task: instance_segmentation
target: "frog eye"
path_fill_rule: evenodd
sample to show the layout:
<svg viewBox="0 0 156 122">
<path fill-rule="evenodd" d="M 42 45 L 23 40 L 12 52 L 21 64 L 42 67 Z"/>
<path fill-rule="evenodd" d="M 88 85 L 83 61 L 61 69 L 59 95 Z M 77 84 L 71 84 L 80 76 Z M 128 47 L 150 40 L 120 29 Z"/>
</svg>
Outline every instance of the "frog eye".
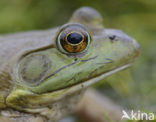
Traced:
<svg viewBox="0 0 156 122">
<path fill-rule="evenodd" d="M 91 39 L 90 35 L 87 31 L 82 25 L 76 24 L 71 24 L 63 27 L 58 35 L 57 40 L 57 45 L 60 51 L 67 54 L 74 54 L 81 53 L 87 51 L 88 47 L 90 44 Z"/>
</svg>

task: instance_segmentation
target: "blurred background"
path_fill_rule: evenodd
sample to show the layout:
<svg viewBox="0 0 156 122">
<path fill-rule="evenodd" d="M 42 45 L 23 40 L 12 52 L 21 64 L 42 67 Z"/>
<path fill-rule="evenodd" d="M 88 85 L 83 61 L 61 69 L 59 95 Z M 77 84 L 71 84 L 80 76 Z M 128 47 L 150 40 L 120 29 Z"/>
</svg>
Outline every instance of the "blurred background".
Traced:
<svg viewBox="0 0 156 122">
<path fill-rule="evenodd" d="M 148 112 L 156 112 L 156 0 L 98 0 L 94 1 L 88 0 L 48 0 L 0 0 L 0 34 L 5 34 L 18 32 L 34 30 L 47 29 L 67 23 L 71 16 L 74 11 L 78 8 L 84 6 L 89 6 L 94 8 L 100 12 L 103 17 L 103 23 L 106 28 L 112 28 L 121 29 L 129 35 L 136 39 L 139 43 L 141 47 L 141 55 L 136 61 L 132 68 L 128 70 L 120 72 L 102 81 L 94 86 L 97 89 L 103 94 L 116 102 L 117 104 L 122 106 L 127 109 L 133 109 L 140 110 Z"/>
</svg>

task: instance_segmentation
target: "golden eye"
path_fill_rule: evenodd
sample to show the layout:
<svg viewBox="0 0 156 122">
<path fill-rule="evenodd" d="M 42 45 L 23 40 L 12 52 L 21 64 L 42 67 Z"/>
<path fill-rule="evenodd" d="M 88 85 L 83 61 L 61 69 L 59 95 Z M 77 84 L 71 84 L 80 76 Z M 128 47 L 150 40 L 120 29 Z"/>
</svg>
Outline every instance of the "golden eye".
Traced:
<svg viewBox="0 0 156 122">
<path fill-rule="evenodd" d="M 60 51 L 67 54 L 75 54 L 86 51 L 88 46 L 89 46 L 91 39 L 89 34 L 84 27 L 78 24 L 71 24 L 69 25 L 68 25 L 62 28 L 60 33 L 59 34 L 57 38 L 57 45 Z"/>
</svg>

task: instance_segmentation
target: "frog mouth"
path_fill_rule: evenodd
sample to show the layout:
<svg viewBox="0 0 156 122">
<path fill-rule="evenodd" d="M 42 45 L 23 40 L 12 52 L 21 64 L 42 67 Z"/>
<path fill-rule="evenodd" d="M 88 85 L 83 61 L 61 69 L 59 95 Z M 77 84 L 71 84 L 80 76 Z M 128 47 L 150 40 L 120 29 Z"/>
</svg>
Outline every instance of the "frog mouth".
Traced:
<svg viewBox="0 0 156 122">
<path fill-rule="evenodd" d="M 76 85 L 73 85 L 73 86 L 69 88 L 70 92 L 75 92 L 81 89 L 84 89 L 92 85 L 93 84 L 94 84 L 99 81 L 105 78 L 106 77 L 111 76 L 109 75 L 115 74 L 115 73 L 120 71 L 126 69 L 132 65 L 132 63 L 128 63 L 130 64 L 126 64 L 117 68 L 116 68 L 104 73 L 99 76 L 93 78 L 85 81 Z"/>
</svg>

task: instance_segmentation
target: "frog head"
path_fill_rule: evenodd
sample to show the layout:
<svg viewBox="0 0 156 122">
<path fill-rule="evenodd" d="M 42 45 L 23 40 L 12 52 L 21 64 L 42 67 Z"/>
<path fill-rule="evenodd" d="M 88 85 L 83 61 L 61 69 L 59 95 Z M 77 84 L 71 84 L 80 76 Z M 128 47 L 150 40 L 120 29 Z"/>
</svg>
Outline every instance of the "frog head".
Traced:
<svg viewBox="0 0 156 122">
<path fill-rule="evenodd" d="M 123 32 L 119 30 L 111 29 L 106 29 L 104 28 L 101 15 L 95 10 L 91 8 L 87 7 L 83 7 L 77 10 L 76 10 L 68 23 L 56 28 L 46 31 L 42 32 L 37 32 L 37 34 L 26 34 L 26 36 L 21 36 L 20 34 L 16 35 L 23 38 L 32 38 L 28 43 L 32 46 L 30 41 L 39 39 L 37 36 L 41 37 L 42 44 L 36 42 L 35 44 L 40 46 L 33 48 L 29 48 L 21 54 L 15 57 L 13 65 L 11 65 L 11 71 L 10 75 L 13 82 L 13 86 L 5 101 L 6 106 L 20 111 L 25 111 L 31 113 L 46 113 L 50 114 L 55 113 L 62 110 L 65 105 L 72 106 L 72 105 L 68 103 L 73 103 L 75 97 L 75 102 L 80 99 L 80 95 L 87 87 L 112 74 L 117 72 L 130 66 L 138 56 L 140 48 L 137 42 L 131 37 L 127 35 Z M 21 47 L 20 50 L 24 50 Z M 24 41 L 22 42 L 26 45 Z"/>
</svg>

